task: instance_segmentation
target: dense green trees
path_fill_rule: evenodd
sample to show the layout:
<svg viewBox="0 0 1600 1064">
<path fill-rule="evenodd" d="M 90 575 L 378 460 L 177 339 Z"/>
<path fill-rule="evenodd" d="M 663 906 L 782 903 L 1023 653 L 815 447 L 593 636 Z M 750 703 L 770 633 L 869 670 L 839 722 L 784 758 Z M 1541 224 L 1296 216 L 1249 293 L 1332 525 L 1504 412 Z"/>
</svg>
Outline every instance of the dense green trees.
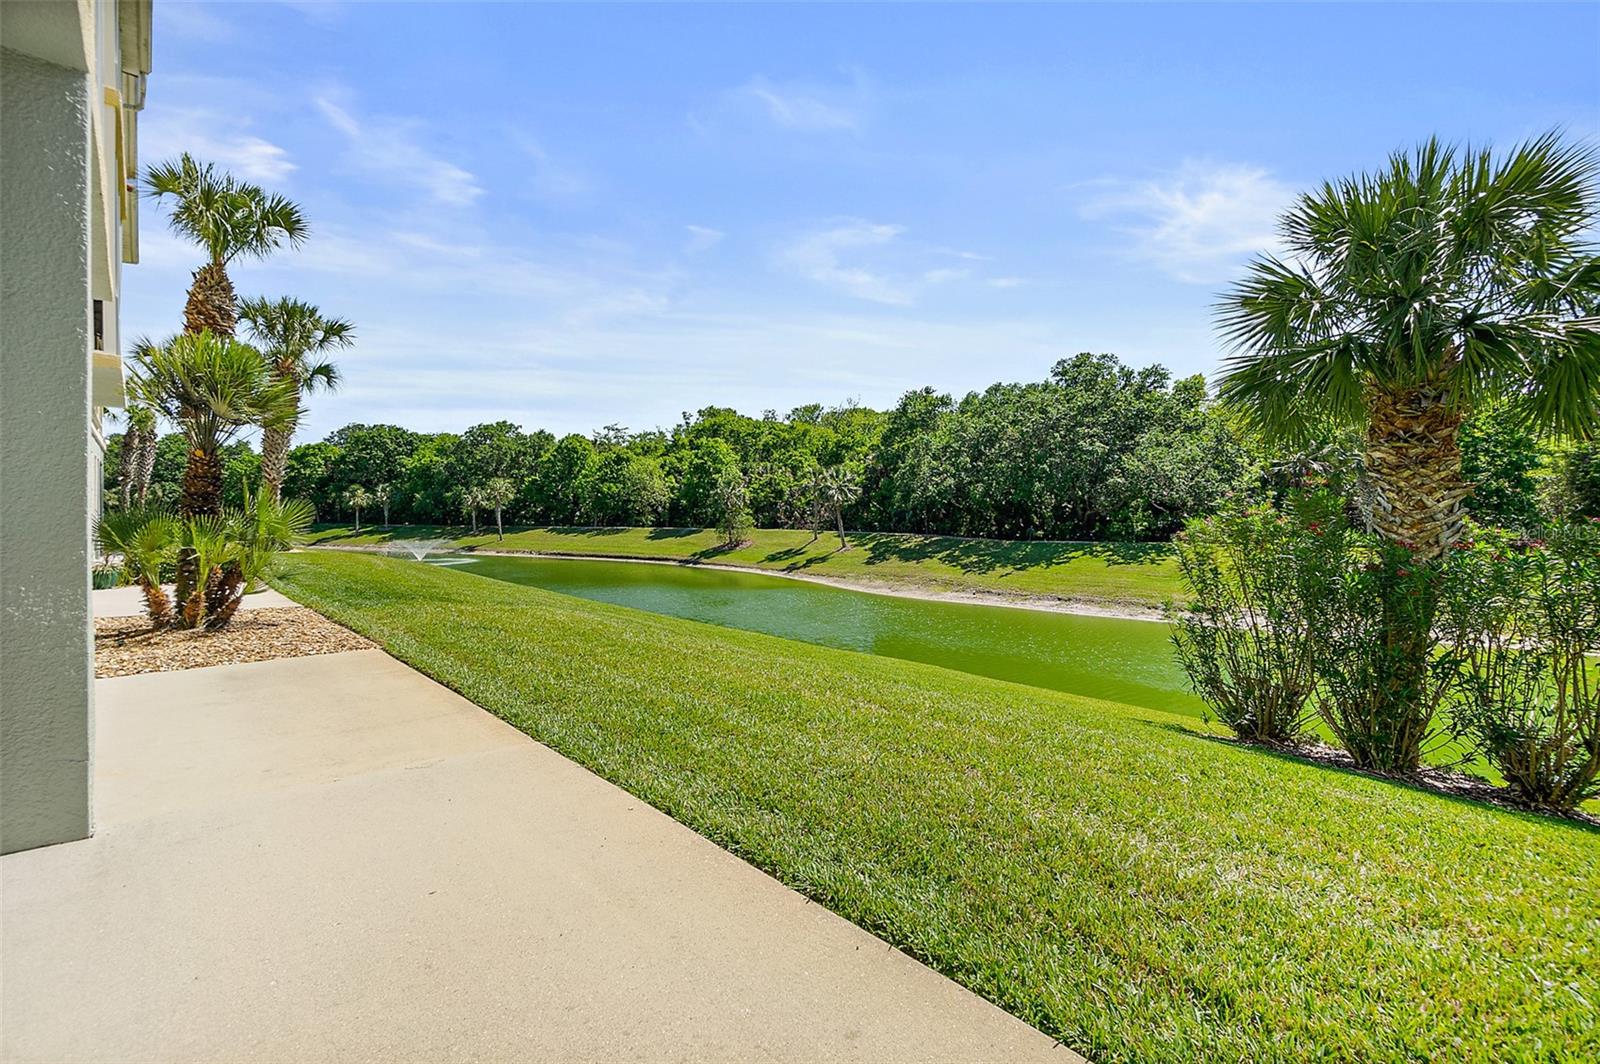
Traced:
<svg viewBox="0 0 1600 1064">
<path fill-rule="evenodd" d="M 750 517 L 758 527 L 816 527 L 937 533 L 985 537 L 1118 540 L 1164 539 L 1191 517 L 1211 513 L 1228 494 L 1295 475 L 1311 465 L 1354 491 L 1361 442 L 1355 434 L 1334 432 L 1293 452 L 1295 457 L 1213 405 L 1199 376 L 1175 380 L 1162 368 L 1130 369 L 1111 356 L 1083 354 L 1058 363 L 1044 382 L 996 385 L 957 401 L 928 388 L 906 393 L 892 411 L 812 405 L 753 418 L 721 407 L 706 407 L 669 429 L 633 433 L 614 424 L 588 436 L 526 432 L 507 421 L 474 426 L 461 433 L 420 434 L 394 425 L 353 424 L 289 452 L 285 470 L 284 497 L 309 499 L 324 521 L 351 516 L 342 494 L 352 484 L 389 487 L 389 519 L 403 523 L 446 524 L 463 520 L 462 491 L 503 477 L 517 488 L 502 510 L 506 522 L 527 524 L 714 526 L 720 513 L 716 486 L 726 473 L 740 476 Z M 1589 451 L 1535 440 L 1506 407 L 1488 404 L 1467 419 L 1460 432 L 1464 469 L 1477 488 L 1466 504 L 1478 520 L 1521 527 L 1536 517 L 1536 499 L 1564 483 L 1575 511 L 1600 510 L 1600 465 Z M 185 458 L 181 441 L 169 435 L 156 445 L 150 501 L 174 501 Z M 258 460 L 246 443 L 234 443 L 222 451 L 226 498 L 236 506 Z M 851 470 L 849 492 L 829 492 L 826 470 Z M 119 466 L 121 437 L 112 437 L 106 467 Z"/>
</svg>

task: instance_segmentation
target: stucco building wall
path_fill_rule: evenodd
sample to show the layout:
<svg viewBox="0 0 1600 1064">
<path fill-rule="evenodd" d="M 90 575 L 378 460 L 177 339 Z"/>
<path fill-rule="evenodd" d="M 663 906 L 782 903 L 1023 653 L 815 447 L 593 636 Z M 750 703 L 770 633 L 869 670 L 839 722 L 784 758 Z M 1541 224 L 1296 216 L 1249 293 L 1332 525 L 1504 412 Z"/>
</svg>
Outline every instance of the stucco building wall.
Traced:
<svg viewBox="0 0 1600 1064">
<path fill-rule="evenodd" d="M 90 633 L 88 501 L 99 496 L 93 476 L 91 429 L 90 81 L 87 74 L 0 47 L 0 853 L 84 837 L 92 828 L 92 639 Z"/>
</svg>

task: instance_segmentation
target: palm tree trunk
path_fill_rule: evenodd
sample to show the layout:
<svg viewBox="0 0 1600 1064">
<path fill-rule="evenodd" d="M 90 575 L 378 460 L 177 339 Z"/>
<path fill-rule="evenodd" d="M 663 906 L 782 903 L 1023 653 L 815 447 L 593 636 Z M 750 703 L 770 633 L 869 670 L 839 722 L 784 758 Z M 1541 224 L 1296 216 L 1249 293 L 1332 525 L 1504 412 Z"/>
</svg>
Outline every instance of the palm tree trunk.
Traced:
<svg viewBox="0 0 1600 1064">
<path fill-rule="evenodd" d="M 209 330 L 216 335 L 230 337 L 234 336 L 237 320 L 237 307 L 233 286 L 222 262 L 211 262 L 194 272 L 184 311 L 185 331 L 191 333 Z"/>
<path fill-rule="evenodd" d="M 836 527 L 841 546 L 841 551 L 849 549 L 849 547 L 842 517 L 842 507 L 835 507 L 835 511 Z"/>
<path fill-rule="evenodd" d="M 157 438 L 154 429 L 146 428 L 140 430 L 140 450 L 137 458 L 136 477 L 134 486 L 139 507 L 146 507 L 157 451 Z"/>
<path fill-rule="evenodd" d="M 497 538 L 503 541 L 503 533 L 502 510 L 498 505 L 495 510 L 497 530 Z"/>
<path fill-rule="evenodd" d="M 122 508 L 126 510 L 131 508 L 135 487 L 134 480 L 139 460 L 140 441 L 138 429 L 131 423 L 123 434 L 120 444 L 118 459 L 118 471 L 119 493 Z"/>
<path fill-rule="evenodd" d="M 272 499 L 279 501 L 286 468 L 286 462 L 293 430 L 289 425 L 264 429 L 262 434 L 261 467 L 262 486 Z M 298 400 L 296 406 L 298 412 Z"/>
<path fill-rule="evenodd" d="M 1367 400 L 1370 413 L 1364 454 L 1365 496 L 1361 501 L 1369 523 L 1380 535 L 1413 551 L 1418 561 L 1433 561 L 1451 548 L 1462 537 L 1465 515 L 1464 502 L 1472 488 L 1463 478 L 1459 437 L 1464 411 L 1449 405 L 1444 387 L 1432 383 L 1397 391 L 1369 388 Z"/>
<path fill-rule="evenodd" d="M 191 445 L 179 500 L 180 517 L 189 518 L 220 515 L 222 507 L 223 479 L 222 465 L 215 452 Z M 194 597 L 204 591 L 201 585 L 204 577 L 199 571 L 199 557 L 192 547 L 180 548 L 177 563 L 175 598 L 186 626 L 192 626 L 191 613 L 198 615 L 198 606 L 202 601 Z"/>
<path fill-rule="evenodd" d="M 222 513 L 223 483 L 223 466 L 216 453 L 200 447 L 191 446 L 181 488 L 179 511 L 181 517 L 216 516 Z"/>
</svg>

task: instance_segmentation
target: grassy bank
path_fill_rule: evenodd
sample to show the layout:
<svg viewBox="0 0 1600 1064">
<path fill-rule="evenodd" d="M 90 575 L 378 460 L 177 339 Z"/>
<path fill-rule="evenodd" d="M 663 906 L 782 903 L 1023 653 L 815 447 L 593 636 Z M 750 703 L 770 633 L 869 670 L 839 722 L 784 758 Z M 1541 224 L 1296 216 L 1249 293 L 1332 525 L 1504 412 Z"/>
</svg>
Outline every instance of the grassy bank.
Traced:
<svg viewBox="0 0 1600 1064">
<path fill-rule="evenodd" d="M 384 557 L 315 552 L 290 557 L 276 581 L 286 592 L 385 644 L 392 652 L 543 741 L 1098 1061 L 1289 1059 L 1450 1060 L 1593 1059 L 1600 1056 L 1600 834 L 1582 826 L 1522 815 L 1219 743 L 1180 718 L 879 658 L 647 614 Z"/>
<path fill-rule="evenodd" d="M 745 547 L 723 551 L 713 530 L 649 528 L 515 528 L 500 542 L 493 532 L 472 536 L 465 529 L 424 526 L 365 527 L 359 535 L 348 526 L 325 526 L 316 531 L 314 542 L 330 545 L 377 545 L 392 539 L 445 538 L 460 547 L 722 563 L 817 576 L 883 587 L 935 592 L 971 592 L 1021 598 L 1042 597 L 1112 607 L 1155 608 L 1178 593 L 1178 574 L 1170 548 L 1163 544 L 985 540 L 883 533 L 852 534 L 850 551 L 840 551 L 838 537 L 788 529 L 756 530 Z"/>
</svg>

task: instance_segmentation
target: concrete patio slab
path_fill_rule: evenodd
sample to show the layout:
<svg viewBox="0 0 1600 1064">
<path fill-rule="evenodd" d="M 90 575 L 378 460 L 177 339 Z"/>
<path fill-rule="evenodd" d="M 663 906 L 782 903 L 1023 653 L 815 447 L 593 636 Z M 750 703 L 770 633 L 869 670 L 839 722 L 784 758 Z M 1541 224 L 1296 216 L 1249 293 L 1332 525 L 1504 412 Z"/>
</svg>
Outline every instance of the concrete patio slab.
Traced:
<svg viewBox="0 0 1600 1064">
<path fill-rule="evenodd" d="M 145 613 L 145 601 L 141 589 L 135 585 L 96 590 L 91 593 L 92 603 L 92 615 L 97 618 L 110 617 L 141 616 Z M 270 587 L 244 596 L 240 609 L 299 606 L 300 605 Z M 169 596 L 173 590 L 171 585 L 167 585 Z"/>
<path fill-rule="evenodd" d="M 907 1060 L 1080 1060 L 1048 1038 L 377 650 L 97 681 L 97 835 L 89 840 L 9 855 L 0 861 L 0 1050 L 6 1060 Z"/>
</svg>

